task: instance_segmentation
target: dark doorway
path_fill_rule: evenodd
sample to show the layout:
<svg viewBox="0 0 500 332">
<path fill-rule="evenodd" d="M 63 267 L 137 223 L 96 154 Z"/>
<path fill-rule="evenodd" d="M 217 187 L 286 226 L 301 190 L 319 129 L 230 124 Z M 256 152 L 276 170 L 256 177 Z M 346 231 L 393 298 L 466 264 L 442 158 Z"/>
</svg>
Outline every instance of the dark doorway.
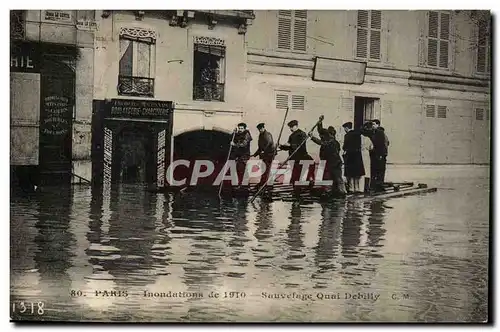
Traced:
<svg viewBox="0 0 500 332">
<path fill-rule="evenodd" d="M 367 121 L 372 120 L 376 118 L 376 111 L 375 113 L 376 105 L 379 100 L 378 98 L 360 97 L 355 97 L 354 110 L 354 128 L 361 128 L 363 124 Z"/>
<path fill-rule="evenodd" d="M 75 95 L 75 77 L 73 69 L 62 59 L 55 57 L 46 56 L 43 60 L 41 79 L 41 103 L 40 126 L 39 132 L 40 136 L 40 150 L 39 154 L 40 176 L 40 182 L 44 185 L 53 185 L 70 184 L 71 179 L 72 161 L 72 126 Z"/>
<path fill-rule="evenodd" d="M 123 127 L 116 136 L 116 143 L 113 163 L 114 177 L 113 175 L 114 182 L 129 183 L 154 183 L 156 179 L 156 158 L 157 144 L 155 138 L 155 132 L 147 124 L 135 123 Z"/>
<path fill-rule="evenodd" d="M 195 160 L 211 160 L 215 166 L 215 170 L 214 175 L 203 179 L 203 183 L 211 184 L 225 163 L 229 150 L 231 138 L 231 134 L 219 131 L 209 130 L 197 130 L 180 134 L 174 138 L 174 160 L 184 159 L 190 161 L 190 169 L 180 166 L 175 169 L 174 175 L 174 179 L 181 180 L 185 177 L 189 183 Z"/>
</svg>

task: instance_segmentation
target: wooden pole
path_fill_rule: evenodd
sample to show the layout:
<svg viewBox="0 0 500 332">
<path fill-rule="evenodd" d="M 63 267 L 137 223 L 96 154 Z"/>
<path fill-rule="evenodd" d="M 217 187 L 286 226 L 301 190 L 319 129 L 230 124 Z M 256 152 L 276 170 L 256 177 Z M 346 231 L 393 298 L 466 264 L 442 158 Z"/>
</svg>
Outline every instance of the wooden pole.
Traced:
<svg viewBox="0 0 500 332">
<path fill-rule="evenodd" d="M 301 143 L 288 157 L 278 168 L 278 169 L 288 162 L 301 147 L 303 145 L 304 145 L 309 138 L 309 134 L 313 132 L 321 121 L 325 118 L 321 115 L 319 120 L 312 128 L 308 133 L 307 136 Z M 250 201 L 251 204 L 255 199 L 265 187 L 267 184 L 267 182 L 263 184 L 252 198 Z M 274 176 L 274 175 L 275 174 L 271 175 Z"/>
<path fill-rule="evenodd" d="M 223 176 L 225 175 L 227 163 L 228 161 L 229 160 L 233 145 L 231 144 L 230 145 L 229 151 L 227 156 L 226 161 L 223 167 Z M 219 199 L 221 198 L 221 193 L 223 184 L 223 180 L 221 180 L 218 193 Z M 231 140 L 231 142 L 232 144 L 233 143 L 236 132 L 236 130 L 234 130 L 233 133 Z"/>
</svg>

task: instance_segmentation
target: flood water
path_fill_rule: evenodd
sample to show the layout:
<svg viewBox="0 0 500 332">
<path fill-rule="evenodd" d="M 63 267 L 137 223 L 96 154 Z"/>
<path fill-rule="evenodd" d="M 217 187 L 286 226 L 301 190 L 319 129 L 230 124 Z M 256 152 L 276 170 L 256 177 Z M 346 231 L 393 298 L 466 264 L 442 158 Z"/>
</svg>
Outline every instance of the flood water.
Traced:
<svg viewBox="0 0 500 332">
<path fill-rule="evenodd" d="M 122 185 L 107 198 L 84 186 L 53 190 L 31 197 L 16 195 L 11 197 L 11 315 L 14 319 L 82 321 L 177 322 L 215 321 L 224 322 L 345 322 L 362 321 L 385 322 L 482 322 L 488 317 L 489 168 L 471 174 L 442 171 L 444 177 L 429 178 L 428 183 L 439 188 L 436 193 L 373 202 L 335 201 L 327 203 L 309 202 L 264 202 L 258 199 L 251 205 L 244 199 L 224 200 L 193 193 L 182 197 L 147 192 L 140 185 Z"/>
</svg>

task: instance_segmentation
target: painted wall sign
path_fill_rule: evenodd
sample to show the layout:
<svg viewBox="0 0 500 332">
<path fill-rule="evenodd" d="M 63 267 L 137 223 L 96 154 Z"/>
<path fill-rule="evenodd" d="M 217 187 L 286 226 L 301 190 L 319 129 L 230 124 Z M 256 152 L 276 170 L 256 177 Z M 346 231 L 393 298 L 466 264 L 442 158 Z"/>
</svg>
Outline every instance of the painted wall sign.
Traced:
<svg viewBox="0 0 500 332">
<path fill-rule="evenodd" d="M 95 20 L 83 19 L 78 19 L 76 25 L 76 27 L 80 30 L 84 30 L 93 31 L 97 29 L 97 24 Z"/>
<path fill-rule="evenodd" d="M 38 45 L 34 43 L 20 42 L 11 42 L 10 57 L 10 72 L 27 72 L 36 73 L 40 72 L 40 54 Z"/>
<path fill-rule="evenodd" d="M 66 22 L 71 23 L 72 19 L 72 11 L 54 10 L 45 10 L 44 16 L 44 20 L 49 21 Z"/>
<path fill-rule="evenodd" d="M 170 101 L 155 101 L 143 100 L 121 99 L 113 99 L 108 104 L 108 117 L 118 118 L 123 117 L 128 118 L 133 117 L 154 119 L 169 120 L 171 119 L 173 108 L 173 103 Z"/>
<path fill-rule="evenodd" d="M 103 183 L 105 188 L 111 186 L 112 174 L 112 156 L 113 148 L 112 150 L 113 136 L 113 131 L 105 126 L 104 131 L 104 172 Z"/>
<path fill-rule="evenodd" d="M 165 130 L 158 132 L 158 139 L 157 162 L 157 187 L 160 188 L 164 187 L 165 183 L 165 154 L 166 130 Z"/>
<path fill-rule="evenodd" d="M 43 134 L 52 135 L 52 136 L 65 135 L 69 131 L 70 125 L 69 121 L 70 117 L 68 113 L 71 111 L 71 107 L 69 98 L 60 96 L 48 96 L 44 98 L 44 106 L 45 116 L 41 124 L 41 129 Z"/>
</svg>

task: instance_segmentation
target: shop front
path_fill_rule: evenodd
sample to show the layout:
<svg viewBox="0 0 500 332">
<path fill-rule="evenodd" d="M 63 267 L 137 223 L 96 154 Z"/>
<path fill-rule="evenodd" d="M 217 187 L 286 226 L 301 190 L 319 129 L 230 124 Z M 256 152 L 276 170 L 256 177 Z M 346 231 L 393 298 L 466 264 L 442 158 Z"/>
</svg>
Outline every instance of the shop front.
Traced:
<svg viewBox="0 0 500 332">
<path fill-rule="evenodd" d="M 166 186 L 166 170 L 171 160 L 171 142 L 173 118 L 173 102 L 167 101 L 124 99 L 113 99 L 109 100 L 94 100 L 94 107 L 92 129 L 92 161 L 93 185 L 109 188 L 114 184 L 121 183 L 142 183 L 160 190 Z"/>
</svg>

